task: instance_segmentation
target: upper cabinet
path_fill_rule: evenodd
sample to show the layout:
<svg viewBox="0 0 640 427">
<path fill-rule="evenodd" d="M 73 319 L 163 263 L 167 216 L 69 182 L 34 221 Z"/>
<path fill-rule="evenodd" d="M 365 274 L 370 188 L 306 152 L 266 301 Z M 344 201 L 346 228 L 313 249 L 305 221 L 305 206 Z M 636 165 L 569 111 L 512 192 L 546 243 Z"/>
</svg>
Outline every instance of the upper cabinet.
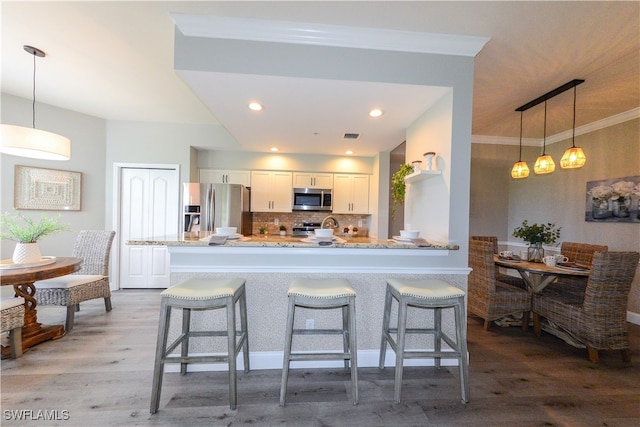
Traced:
<svg viewBox="0 0 640 427">
<path fill-rule="evenodd" d="M 369 214 L 369 175 L 334 174 L 333 201 L 333 213 L 346 214 Z"/>
<path fill-rule="evenodd" d="M 217 183 L 240 184 L 249 187 L 251 184 L 250 178 L 251 176 L 251 172 L 247 170 L 230 170 L 208 169 L 199 169 L 199 182 L 204 183 Z"/>
<path fill-rule="evenodd" d="M 251 171 L 251 212 L 292 212 L 292 172 L 270 171 Z"/>
<path fill-rule="evenodd" d="M 329 189 L 333 188 L 333 174 L 305 173 L 293 173 L 293 188 L 312 188 Z"/>
</svg>

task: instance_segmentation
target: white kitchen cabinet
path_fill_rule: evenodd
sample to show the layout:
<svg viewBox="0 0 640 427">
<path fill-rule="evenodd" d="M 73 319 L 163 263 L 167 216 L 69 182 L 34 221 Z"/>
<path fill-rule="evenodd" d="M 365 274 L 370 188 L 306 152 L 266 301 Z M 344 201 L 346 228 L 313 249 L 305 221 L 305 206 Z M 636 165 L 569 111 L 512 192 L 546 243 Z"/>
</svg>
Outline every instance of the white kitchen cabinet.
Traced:
<svg viewBox="0 0 640 427">
<path fill-rule="evenodd" d="M 251 171 L 251 212 L 292 212 L 292 173 L 280 171 Z"/>
<path fill-rule="evenodd" d="M 346 214 L 369 214 L 369 175 L 339 174 L 334 174 L 333 201 L 333 213 Z"/>
<path fill-rule="evenodd" d="M 300 173 L 293 173 L 293 188 L 308 188 L 331 189 L 333 188 L 333 174 Z"/>
<path fill-rule="evenodd" d="M 217 183 L 240 184 L 250 188 L 250 171 L 246 170 L 231 170 L 209 169 L 199 169 L 199 182 L 204 183 Z"/>
</svg>

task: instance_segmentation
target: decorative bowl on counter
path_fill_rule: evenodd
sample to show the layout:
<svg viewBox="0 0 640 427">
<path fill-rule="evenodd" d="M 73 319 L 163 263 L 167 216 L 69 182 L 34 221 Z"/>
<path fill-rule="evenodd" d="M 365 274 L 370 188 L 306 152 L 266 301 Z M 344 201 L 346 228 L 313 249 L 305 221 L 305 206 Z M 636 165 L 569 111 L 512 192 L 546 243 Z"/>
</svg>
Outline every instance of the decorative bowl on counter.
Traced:
<svg viewBox="0 0 640 427">
<path fill-rule="evenodd" d="M 419 231 L 409 230 L 400 230 L 400 236 L 403 238 L 409 239 L 413 239 L 418 238 L 419 234 Z"/>
<path fill-rule="evenodd" d="M 231 236 L 235 235 L 237 231 L 237 227 L 216 227 L 216 234 L 221 235 L 227 236 Z"/>
<path fill-rule="evenodd" d="M 320 228 L 314 230 L 314 233 L 316 237 L 329 237 L 333 236 L 333 229 L 328 229 Z"/>
</svg>

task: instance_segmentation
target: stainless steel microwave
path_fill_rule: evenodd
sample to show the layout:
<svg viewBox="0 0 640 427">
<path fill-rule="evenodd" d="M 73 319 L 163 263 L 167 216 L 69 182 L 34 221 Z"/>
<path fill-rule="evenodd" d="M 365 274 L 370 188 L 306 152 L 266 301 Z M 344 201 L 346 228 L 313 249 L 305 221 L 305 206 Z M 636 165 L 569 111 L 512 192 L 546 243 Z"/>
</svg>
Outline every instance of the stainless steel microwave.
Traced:
<svg viewBox="0 0 640 427">
<path fill-rule="evenodd" d="M 332 189 L 301 188 L 293 188 L 293 203 L 292 210 L 297 211 L 332 211 Z"/>
</svg>

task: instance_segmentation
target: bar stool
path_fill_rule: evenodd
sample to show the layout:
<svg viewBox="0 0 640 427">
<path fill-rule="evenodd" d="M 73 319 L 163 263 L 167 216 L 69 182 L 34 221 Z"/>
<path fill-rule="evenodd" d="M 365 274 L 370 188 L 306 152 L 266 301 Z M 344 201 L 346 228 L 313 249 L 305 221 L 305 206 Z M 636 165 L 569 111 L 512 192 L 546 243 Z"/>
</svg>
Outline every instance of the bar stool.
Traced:
<svg viewBox="0 0 640 427">
<path fill-rule="evenodd" d="M 287 389 L 290 361 L 327 360 L 344 360 L 344 368 L 349 369 L 349 361 L 351 366 L 351 381 L 354 406 L 358 401 L 357 374 L 357 346 L 355 300 L 356 294 L 348 281 L 344 279 L 312 279 L 302 278 L 293 280 L 289 287 L 288 294 L 289 301 L 285 341 L 284 358 L 280 396 L 280 406 L 284 406 Z M 342 309 L 342 329 L 294 329 L 294 320 L 296 307 L 301 307 L 313 309 Z M 343 335 L 343 352 L 313 352 L 295 353 L 291 351 L 293 335 Z"/>
<path fill-rule="evenodd" d="M 238 278 L 228 279 L 190 279 L 162 292 L 160 316 L 154 370 L 150 411 L 153 415 L 158 411 L 165 363 L 181 363 L 180 373 L 185 375 L 188 363 L 228 363 L 230 408 L 235 410 L 237 402 L 236 358 L 242 348 L 244 363 L 244 372 L 249 372 L 249 358 L 245 280 Z M 191 310 L 211 310 L 226 308 L 227 329 L 219 331 L 190 331 Z M 210 336 L 226 336 L 228 343 L 228 355 L 189 356 L 189 338 L 194 337 L 208 337 Z M 182 334 L 169 346 L 167 342 L 172 308 L 182 308 Z M 236 303 L 239 303 L 241 331 L 236 331 Z M 170 354 L 179 344 L 181 348 L 180 356 Z"/>
<path fill-rule="evenodd" d="M 26 300 L 22 297 L 5 297 L 0 298 L 1 328 L 1 332 L 9 332 L 10 357 L 14 359 L 21 356 L 23 352 L 22 345 L 22 328 L 24 325 L 24 319 L 25 309 L 24 304 Z"/>
<path fill-rule="evenodd" d="M 434 358 L 436 368 L 440 368 L 440 358 L 458 358 L 461 386 L 461 401 L 466 404 L 469 400 L 468 361 L 466 338 L 466 329 L 463 324 L 465 311 L 464 300 L 465 292 L 444 281 L 436 279 L 429 279 L 413 281 L 388 278 L 387 282 L 380 353 L 379 368 L 384 369 L 387 341 L 396 354 L 395 369 L 394 400 L 399 403 L 401 395 L 404 359 L 415 358 Z M 434 310 L 434 325 L 432 329 L 426 328 L 407 328 L 407 312 L 409 306 Z M 405 350 L 405 334 L 434 334 L 434 351 Z M 456 338 L 455 342 L 441 330 L 441 317 L 443 308 L 453 308 L 455 316 L 455 326 Z M 398 302 L 398 317 L 397 328 L 390 328 L 390 317 L 393 298 Z M 440 351 L 443 339 L 453 351 Z M 397 342 L 391 337 L 393 333 L 397 334 Z"/>
</svg>

